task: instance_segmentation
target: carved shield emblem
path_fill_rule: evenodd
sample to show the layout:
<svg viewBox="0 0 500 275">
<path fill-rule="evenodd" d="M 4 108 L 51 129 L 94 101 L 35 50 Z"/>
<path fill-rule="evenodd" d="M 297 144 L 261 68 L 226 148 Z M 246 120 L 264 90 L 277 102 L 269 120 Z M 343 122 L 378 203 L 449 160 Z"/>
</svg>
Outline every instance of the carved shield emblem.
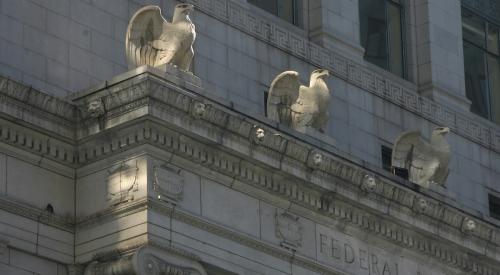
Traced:
<svg viewBox="0 0 500 275">
<path fill-rule="evenodd" d="M 174 201 L 178 201 L 182 199 L 182 196 L 184 184 L 184 178 L 180 174 L 180 170 L 174 168 L 162 166 L 158 166 L 154 168 L 154 176 L 155 174 L 154 182 L 154 189 L 159 195 L 163 197 Z"/>
<path fill-rule="evenodd" d="M 290 247 L 294 248 L 302 246 L 301 245 L 303 231 L 303 228 L 301 224 L 298 220 L 299 218 L 292 215 L 286 212 L 280 214 L 276 214 L 276 236 L 282 240 L 281 244 L 286 247 Z"/>
<path fill-rule="evenodd" d="M 108 170 L 108 175 L 106 180 L 107 184 L 107 199 L 112 201 L 113 204 L 116 204 L 128 201 L 133 199 L 132 193 L 138 190 L 137 176 L 139 168 L 135 164 L 134 166 L 123 163 L 123 164 Z"/>
</svg>

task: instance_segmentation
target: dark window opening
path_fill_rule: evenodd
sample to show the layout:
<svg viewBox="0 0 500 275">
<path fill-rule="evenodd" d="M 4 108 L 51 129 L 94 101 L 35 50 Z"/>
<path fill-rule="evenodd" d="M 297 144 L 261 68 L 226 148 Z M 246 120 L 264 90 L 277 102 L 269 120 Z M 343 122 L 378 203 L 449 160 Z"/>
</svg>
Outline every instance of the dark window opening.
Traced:
<svg viewBox="0 0 500 275">
<path fill-rule="evenodd" d="M 404 58 L 404 45 L 403 10 L 399 0 L 359 0 L 360 27 L 360 37 L 361 43 L 365 50 L 364 59 L 401 77 L 406 77 Z"/>
<path fill-rule="evenodd" d="M 301 24 L 300 16 L 299 12 L 301 9 L 300 4 L 301 6 L 301 0 L 248 0 L 248 3 L 252 4 L 285 20 L 295 25 L 300 26 Z"/>
<path fill-rule="evenodd" d="M 500 198 L 495 196 L 491 194 L 488 195 L 489 199 L 489 208 L 490 216 L 493 218 L 500 220 Z"/>
<path fill-rule="evenodd" d="M 382 145 L 381 149 L 382 163 L 382 167 L 383 169 L 392 173 L 404 179 L 408 180 L 409 176 L 408 171 L 407 169 L 394 167 L 392 165 L 392 149 L 386 146 Z"/>
<path fill-rule="evenodd" d="M 381 145 L 383 146 L 381 147 L 382 163 L 382 168 L 387 171 L 392 172 L 391 158 L 392 156 L 392 149 L 386 146 Z"/>
<path fill-rule="evenodd" d="M 489 22 L 466 9 L 462 8 L 462 29 L 466 96 L 471 102 L 470 111 L 500 124 L 500 38 L 499 27 Z"/>
<path fill-rule="evenodd" d="M 267 104 L 268 96 L 269 92 L 268 91 L 264 91 L 264 114 L 267 118 Z"/>
</svg>

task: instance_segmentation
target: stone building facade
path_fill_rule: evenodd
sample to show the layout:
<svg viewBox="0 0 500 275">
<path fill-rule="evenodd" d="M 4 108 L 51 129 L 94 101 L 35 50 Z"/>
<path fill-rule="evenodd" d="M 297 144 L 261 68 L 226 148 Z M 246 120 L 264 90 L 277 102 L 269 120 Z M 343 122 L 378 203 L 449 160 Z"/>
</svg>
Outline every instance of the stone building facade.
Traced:
<svg viewBox="0 0 500 275">
<path fill-rule="evenodd" d="M 187 0 L 196 6 L 193 18 L 197 34 L 191 75 L 171 67 L 127 69 L 124 42 L 128 20 L 142 5 L 160 5 L 166 19 L 171 17 L 176 0 L 0 0 L 0 274 L 294 274 L 378 274 L 382 275 L 473 274 L 500 274 L 500 128 L 498 119 L 495 61 L 498 55 L 499 1 L 475 0 L 372 0 L 382 6 L 370 7 L 366 0 L 315 0 L 275 1 L 214 0 Z M 275 75 L 290 69 L 298 71 L 304 84 L 316 67 L 330 70 L 328 85 L 332 92 L 329 123 L 324 133 L 314 132 L 299 133 L 266 118 L 265 98 Z M 403 131 L 418 130 L 427 139 L 435 126 L 451 127 L 447 138 L 451 149 L 450 171 L 445 185 L 423 188 L 387 170 L 387 153 L 397 136 Z M 478 81 L 477 68 L 470 68 L 473 48 L 487 56 L 484 79 Z M 373 9 L 383 7 L 384 16 L 369 14 Z M 485 46 L 475 44 L 478 37 L 485 37 Z M 256 130 L 263 130 L 263 136 L 256 136 Z M 386 46 L 373 46 L 374 40 Z"/>
</svg>

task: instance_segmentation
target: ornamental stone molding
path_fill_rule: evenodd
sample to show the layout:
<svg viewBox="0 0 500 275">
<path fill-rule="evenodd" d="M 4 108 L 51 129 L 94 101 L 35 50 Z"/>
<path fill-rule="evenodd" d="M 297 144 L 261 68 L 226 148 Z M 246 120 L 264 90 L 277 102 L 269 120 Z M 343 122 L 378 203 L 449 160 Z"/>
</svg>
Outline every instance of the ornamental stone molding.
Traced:
<svg viewBox="0 0 500 275">
<path fill-rule="evenodd" d="M 124 275 L 128 274 L 145 275 L 207 275 L 206 271 L 198 261 L 173 252 L 172 250 L 165 250 L 160 248 L 149 246 L 142 246 L 132 253 L 121 255 L 115 259 L 108 259 L 104 261 L 96 260 L 87 265 L 83 275 Z"/>
<path fill-rule="evenodd" d="M 284 212 L 280 214 L 276 213 L 275 217 L 275 221 L 276 235 L 281 241 L 281 245 L 286 248 L 293 249 L 301 246 L 302 242 L 303 234 L 303 225 L 299 222 L 299 218 L 287 212 Z"/>
<path fill-rule="evenodd" d="M 377 185 L 376 181 L 374 177 L 370 175 L 365 175 L 360 186 L 361 189 L 369 193 L 374 192 L 376 189 Z"/>
<path fill-rule="evenodd" d="M 159 166 L 154 166 L 154 175 L 153 188 L 157 194 L 157 198 L 161 200 L 169 200 L 173 202 L 177 202 L 182 200 L 183 191 L 184 183 L 184 177 L 180 173 L 182 170 L 165 165 Z"/>
<path fill-rule="evenodd" d="M 312 42 L 302 35 L 282 26 L 271 20 L 255 14 L 242 4 L 231 0 L 182 0 L 193 4 L 200 11 L 282 50 L 317 67 L 327 69 L 331 74 L 344 80 L 400 107 L 414 113 L 439 125 L 446 125 L 455 133 L 493 150 L 500 153 L 500 127 L 476 115 L 466 114 L 460 110 L 455 110 L 418 94 L 416 86 L 398 77 L 373 71 L 365 65 Z M 489 0 L 463 0 L 462 3 L 473 2 L 485 2 Z"/>
<path fill-rule="evenodd" d="M 132 164 L 126 163 L 122 163 L 114 167 L 106 172 L 108 173 L 106 180 L 107 194 L 107 200 L 111 201 L 112 204 L 118 204 L 133 200 L 135 196 L 132 194 L 138 190 L 138 173 L 139 169 L 136 162 Z"/>
<path fill-rule="evenodd" d="M 413 208 L 416 213 L 425 213 L 428 208 L 429 208 L 429 204 L 428 204 L 427 200 L 421 197 L 415 197 L 414 200 L 414 204 Z"/>
<path fill-rule="evenodd" d="M 206 106 L 204 103 L 200 102 L 196 102 L 193 104 L 193 108 L 192 113 L 194 117 L 199 118 L 203 117 L 205 114 L 206 110 Z"/>
<path fill-rule="evenodd" d="M 483 254 L 486 249 L 496 250 L 500 243 L 498 228 L 480 219 L 475 219 L 475 230 L 464 235 L 462 229 L 464 218 L 470 216 L 454 206 L 442 203 L 428 195 L 425 190 L 418 192 L 407 187 L 389 174 L 376 170 L 371 170 L 325 149 L 329 147 L 298 133 L 277 130 L 272 123 L 255 119 L 186 90 L 184 86 L 172 85 L 163 72 L 153 68 L 141 68 L 118 77 L 104 86 L 75 95 L 75 105 L 100 99 L 108 109 L 104 119 L 104 129 L 94 127 L 100 122 L 79 115 L 78 129 L 74 135 L 79 139 L 78 143 L 47 131 L 33 139 L 37 142 L 49 140 L 65 146 L 76 155 L 71 161 L 66 158 L 59 158 L 59 149 L 54 155 L 50 154 L 52 147 L 42 150 L 47 159 L 62 166 L 77 167 L 91 164 L 136 148 L 154 148 L 172 155 L 174 159 L 182 159 L 184 163 L 192 163 L 199 169 L 208 169 L 213 173 L 232 180 L 227 184 L 236 190 L 262 190 L 309 211 L 315 222 L 334 221 L 344 227 L 369 233 L 382 240 L 437 260 L 446 265 L 474 274 L 486 274 L 470 270 L 473 265 L 491 273 L 498 272 L 491 254 L 478 258 L 471 255 Z M 121 200 L 133 193 L 133 188 L 110 189 L 110 197 L 120 198 L 119 203 L 101 213 L 79 218 L 78 227 L 89 226 L 93 221 L 117 215 L 130 208 L 139 209 L 153 209 L 192 225 L 256 248 L 260 251 L 271 251 L 283 259 L 290 258 L 289 254 L 233 231 L 214 225 L 179 210 L 174 211 L 159 200 Z M 27 127 L 2 123 L 1 142 L 34 154 L 40 154 L 40 146 L 29 145 L 19 137 L 31 136 Z M 107 172 L 112 182 L 130 170 L 132 175 L 136 166 L 132 161 Z M 372 175 L 376 180 L 376 188 L 367 197 L 361 188 L 366 175 Z M 413 210 L 416 197 L 425 197 L 429 207 L 420 215 L 415 215 Z M 206 102 L 205 113 L 202 117 L 193 117 L 192 112 L 195 102 Z M 310 169 L 311 152 L 319 152 L 322 156 L 320 165 L 314 169 Z M 250 138 L 256 134 L 256 128 L 265 129 L 265 137 L 258 145 Z M 296 216 L 303 215 L 292 207 L 287 213 Z M 36 212 L 29 208 L 24 215 L 36 217 Z M 301 259 L 303 266 L 315 265 L 310 261 Z M 0 200 L 0 208 L 13 210 Z M 435 241 L 435 232 L 440 232 L 440 242 Z M 134 186 L 128 180 L 127 186 Z M 53 120 L 60 120 L 56 115 Z M 389 211 L 391 218 L 386 218 Z M 467 245 L 463 243 L 465 237 Z"/>
</svg>

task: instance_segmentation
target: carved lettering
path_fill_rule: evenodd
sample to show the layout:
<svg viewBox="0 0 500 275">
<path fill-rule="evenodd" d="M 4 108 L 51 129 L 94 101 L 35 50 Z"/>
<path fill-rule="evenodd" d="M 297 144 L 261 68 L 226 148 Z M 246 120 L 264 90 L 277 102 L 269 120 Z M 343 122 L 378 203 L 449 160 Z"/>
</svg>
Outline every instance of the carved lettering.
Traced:
<svg viewBox="0 0 500 275">
<path fill-rule="evenodd" d="M 360 268 L 367 270 L 368 270 L 369 266 L 368 267 L 367 256 L 367 252 L 365 250 L 361 249 L 359 249 L 359 264 Z"/>
<path fill-rule="evenodd" d="M 384 275 L 388 274 L 386 275 L 391 275 L 391 274 L 388 263 L 386 262 L 385 262 L 382 274 Z"/>
<path fill-rule="evenodd" d="M 372 254 L 371 255 L 371 272 L 373 272 L 373 274 L 377 274 L 378 275 L 380 274 L 378 270 L 378 259 L 376 255 Z"/>
<path fill-rule="evenodd" d="M 340 247 L 338 243 L 338 240 L 332 238 L 331 241 L 331 249 L 332 255 L 331 255 L 333 258 L 340 259 Z"/>
<path fill-rule="evenodd" d="M 326 242 L 327 238 L 328 237 L 322 234 L 320 234 L 320 251 L 321 253 L 325 253 L 327 245 Z"/>
<path fill-rule="evenodd" d="M 386 275 L 399 275 L 399 270 L 398 263 L 391 262 L 391 260 L 382 254 L 376 252 L 377 249 L 369 247 L 362 247 L 356 246 L 357 242 L 352 242 L 348 236 L 342 236 L 342 233 L 334 237 L 329 234 L 319 233 L 318 241 L 319 253 L 326 257 L 324 259 L 333 266 L 342 266 L 356 269 L 359 271 L 355 274 Z"/>
<path fill-rule="evenodd" d="M 344 258 L 345 262 L 350 264 L 354 262 L 355 261 L 355 257 L 354 250 L 350 244 L 346 243 L 344 245 Z"/>
</svg>

